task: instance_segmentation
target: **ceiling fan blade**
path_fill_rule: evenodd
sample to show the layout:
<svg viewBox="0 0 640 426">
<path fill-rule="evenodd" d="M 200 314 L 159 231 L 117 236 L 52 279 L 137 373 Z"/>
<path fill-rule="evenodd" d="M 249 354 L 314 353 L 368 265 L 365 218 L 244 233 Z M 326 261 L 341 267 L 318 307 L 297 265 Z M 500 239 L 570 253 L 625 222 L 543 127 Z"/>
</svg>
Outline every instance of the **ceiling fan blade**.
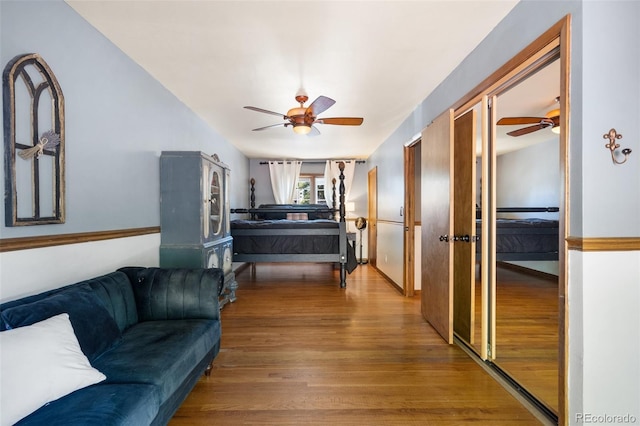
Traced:
<svg viewBox="0 0 640 426">
<path fill-rule="evenodd" d="M 513 131 L 507 133 L 507 135 L 516 137 L 531 133 L 545 128 L 549 127 L 549 123 L 541 123 L 536 125 L 520 129 Z"/>
<path fill-rule="evenodd" d="M 311 128 L 310 132 L 306 135 L 309 137 L 318 136 L 320 135 L 320 132 L 317 127 L 316 127 L 312 125 Z"/>
<path fill-rule="evenodd" d="M 337 117 L 335 118 L 323 118 L 315 120 L 315 123 L 323 124 L 340 125 L 348 125 L 357 126 L 363 124 L 363 118 L 359 117 Z"/>
<path fill-rule="evenodd" d="M 332 99 L 325 96 L 320 96 L 310 104 L 306 111 L 306 113 L 314 117 L 325 111 L 329 108 L 334 104 L 335 104 L 335 100 Z"/>
<path fill-rule="evenodd" d="M 266 129 L 275 127 L 282 126 L 286 127 L 288 123 L 277 123 L 279 124 L 275 124 L 262 127 L 258 128 L 252 129 L 252 131 L 261 131 Z"/>
<path fill-rule="evenodd" d="M 287 119 L 288 117 L 284 114 L 271 111 L 256 107 L 250 106 L 244 106 L 245 109 L 254 110 L 252 111 L 260 112 L 277 116 Z"/>
<path fill-rule="evenodd" d="M 498 120 L 497 125 L 516 125 L 531 124 L 535 124 L 540 123 L 545 120 L 549 120 L 545 117 L 505 117 Z"/>
</svg>

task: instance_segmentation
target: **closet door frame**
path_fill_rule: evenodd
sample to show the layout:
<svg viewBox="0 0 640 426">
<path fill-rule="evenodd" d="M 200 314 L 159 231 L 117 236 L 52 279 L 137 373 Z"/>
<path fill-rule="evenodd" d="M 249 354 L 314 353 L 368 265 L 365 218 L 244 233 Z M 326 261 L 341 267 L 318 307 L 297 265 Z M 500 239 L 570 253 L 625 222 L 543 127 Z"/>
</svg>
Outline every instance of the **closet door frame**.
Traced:
<svg viewBox="0 0 640 426">
<path fill-rule="evenodd" d="M 559 102 L 561 131 L 559 136 L 561 196 L 559 218 L 559 275 L 558 279 L 559 331 L 558 425 L 568 424 L 568 403 L 567 399 L 568 373 L 568 332 L 567 269 L 566 265 L 567 251 L 567 231 L 569 227 L 569 149 L 570 77 L 571 16 L 567 15 L 477 86 L 451 107 L 457 117 L 485 99 L 494 97 L 530 74 L 533 70 L 548 64 L 550 56 L 559 57 L 560 63 L 560 97 Z M 492 282 L 495 287 L 495 268 L 491 271 L 491 253 L 486 258 L 485 251 L 492 249 L 483 242 L 482 266 L 484 270 L 482 288 L 490 288 Z M 484 139 L 495 133 L 495 117 L 489 115 L 487 132 L 483 131 L 483 147 L 487 147 L 487 156 L 492 149 L 491 144 L 485 145 Z M 495 334 L 495 320 L 486 324 L 483 311 L 482 331 L 483 339 L 486 334 L 489 342 Z M 482 211 L 488 212 L 487 208 L 495 208 L 495 203 L 486 198 L 483 190 Z M 485 160 L 483 159 L 483 179 L 488 178 L 495 186 L 495 176 L 491 177 L 489 168 L 485 171 Z M 481 351 L 480 356 L 485 360 L 491 357 L 492 345 L 483 345 L 489 352 Z M 489 240 L 495 241 L 495 227 L 488 224 L 487 233 L 493 237 Z M 495 309 L 495 302 L 489 301 L 486 308 L 490 310 Z M 495 219 L 495 211 L 487 217 Z"/>
</svg>

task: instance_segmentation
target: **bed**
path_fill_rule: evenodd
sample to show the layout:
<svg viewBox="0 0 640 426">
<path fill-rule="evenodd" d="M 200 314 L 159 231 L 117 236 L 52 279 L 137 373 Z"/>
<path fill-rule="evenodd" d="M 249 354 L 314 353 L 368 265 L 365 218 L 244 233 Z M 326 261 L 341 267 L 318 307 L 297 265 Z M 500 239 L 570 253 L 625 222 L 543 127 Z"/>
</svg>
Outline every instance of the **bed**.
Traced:
<svg viewBox="0 0 640 426">
<path fill-rule="evenodd" d="M 559 221 L 555 220 L 537 218 L 525 219 L 513 219 L 497 218 L 496 223 L 496 261 L 557 261 L 559 257 Z M 528 207 L 522 208 L 513 207 L 509 208 L 498 208 L 496 213 L 530 213 L 541 212 L 550 213 L 559 211 L 558 207 Z M 481 220 L 476 219 L 476 235 L 481 239 Z M 476 244 L 476 252 L 479 259 L 481 249 L 481 244 Z"/>
<path fill-rule="evenodd" d="M 255 206 L 255 180 L 251 178 L 251 209 L 231 209 L 232 213 L 249 215 L 248 219 L 231 220 L 231 234 L 233 238 L 233 261 L 254 263 L 265 262 L 328 262 L 338 264 L 340 269 L 340 288 L 346 288 L 346 275 L 354 270 L 357 265 L 354 249 L 347 241 L 344 192 L 344 164 L 340 163 L 339 205 L 336 209 L 335 179 L 333 183 L 333 208 L 326 205 L 274 204 Z"/>
</svg>

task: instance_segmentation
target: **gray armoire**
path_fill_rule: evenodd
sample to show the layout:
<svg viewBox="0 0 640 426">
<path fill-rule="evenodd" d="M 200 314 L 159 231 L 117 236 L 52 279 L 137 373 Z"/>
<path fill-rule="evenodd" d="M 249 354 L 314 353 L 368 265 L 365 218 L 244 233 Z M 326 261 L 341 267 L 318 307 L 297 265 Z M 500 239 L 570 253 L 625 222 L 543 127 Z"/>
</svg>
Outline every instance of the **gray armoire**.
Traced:
<svg viewBox="0 0 640 426">
<path fill-rule="evenodd" d="M 230 234 L 230 219 L 229 192 L 230 168 L 214 156 L 197 151 L 163 151 L 160 160 L 160 219 L 161 229 L 160 266 L 194 268 L 202 267 L 223 269 L 225 275 L 224 286 L 221 290 L 222 304 L 235 300 L 235 291 L 237 285 L 232 268 L 232 238 Z"/>
</svg>

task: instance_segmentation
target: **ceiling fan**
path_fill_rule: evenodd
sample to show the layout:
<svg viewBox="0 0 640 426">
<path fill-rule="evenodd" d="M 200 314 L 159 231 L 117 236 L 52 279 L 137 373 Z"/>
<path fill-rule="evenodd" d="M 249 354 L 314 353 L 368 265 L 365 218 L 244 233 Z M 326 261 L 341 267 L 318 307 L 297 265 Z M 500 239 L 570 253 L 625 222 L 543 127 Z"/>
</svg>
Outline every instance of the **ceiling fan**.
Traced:
<svg viewBox="0 0 640 426">
<path fill-rule="evenodd" d="M 525 135 L 540 130 L 551 127 L 552 132 L 559 134 L 560 132 L 560 122 L 559 124 L 560 113 L 560 109 L 552 109 L 546 113 L 544 117 L 505 117 L 500 119 L 497 123 L 497 125 L 520 125 L 533 124 L 533 125 L 512 131 L 507 133 L 507 135 L 515 137 Z M 556 98 L 556 102 L 558 102 L 560 98 Z"/>
<path fill-rule="evenodd" d="M 244 108 L 255 111 L 265 113 L 282 117 L 287 122 L 270 125 L 254 129 L 252 131 L 261 131 L 272 127 L 283 126 L 285 127 L 292 126 L 295 133 L 300 134 L 306 134 L 310 136 L 315 136 L 321 134 L 314 124 L 346 125 L 357 126 L 362 124 L 364 118 L 356 117 L 317 118 L 317 116 L 332 106 L 335 102 L 334 100 L 325 96 L 320 96 L 311 103 L 308 107 L 304 107 L 304 103 L 309 99 L 305 92 L 299 91 L 294 98 L 301 106 L 292 108 L 285 114 L 275 112 L 252 106 L 245 106 Z"/>
</svg>

